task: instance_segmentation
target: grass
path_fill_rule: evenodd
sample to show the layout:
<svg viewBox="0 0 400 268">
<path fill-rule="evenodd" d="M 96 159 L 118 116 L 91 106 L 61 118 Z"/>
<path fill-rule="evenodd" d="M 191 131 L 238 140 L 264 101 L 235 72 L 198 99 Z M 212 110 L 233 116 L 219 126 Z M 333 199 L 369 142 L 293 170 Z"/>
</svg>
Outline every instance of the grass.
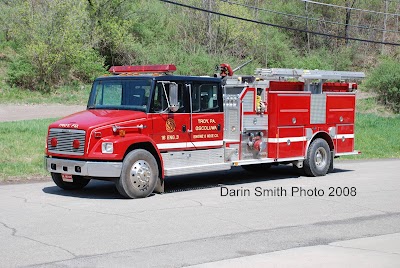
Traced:
<svg viewBox="0 0 400 268">
<path fill-rule="evenodd" d="M 400 158 L 400 138 L 399 134 L 400 128 L 400 115 L 388 117 L 379 116 L 375 114 L 368 114 L 358 113 L 356 117 L 355 142 L 355 148 L 363 153 L 362 154 L 354 157 L 349 157 L 347 158 L 360 159 L 383 158 Z"/>
<path fill-rule="evenodd" d="M 356 109 L 358 113 L 365 114 L 373 114 L 385 117 L 393 117 L 394 115 L 392 111 L 391 111 L 386 107 L 385 106 L 378 103 L 375 97 L 371 97 L 369 98 L 357 100 L 357 105 Z"/>
<path fill-rule="evenodd" d="M 2 141 L 0 144 L 0 149 L 2 156 L 0 159 L 0 180 L 11 179 L 19 177 L 28 178 L 48 175 L 43 166 L 43 158 L 44 154 L 47 130 L 48 125 L 55 119 L 43 119 L 39 120 L 33 120 L 9 122 L 0 122 L 0 136 Z"/>
<path fill-rule="evenodd" d="M 52 91 L 51 93 L 44 93 L 36 91 L 31 91 L 25 90 L 15 87 L 10 87 L 4 83 L 0 83 L 0 103 L 7 104 L 44 104 L 57 103 L 75 105 L 86 105 L 89 96 L 91 85 L 69 86 L 64 86 Z"/>
<path fill-rule="evenodd" d="M 399 134 L 400 128 L 400 115 L 396 115 L 376 101 L 375 97 L 365 99 L 357 100 L 357 108 L 355 134 L 355 149 L 361 151 L 361 155 L 341 157 L 341 159 L 364 159 L 387 158 L 400 158 L 400 138 Z"/>
</svg>

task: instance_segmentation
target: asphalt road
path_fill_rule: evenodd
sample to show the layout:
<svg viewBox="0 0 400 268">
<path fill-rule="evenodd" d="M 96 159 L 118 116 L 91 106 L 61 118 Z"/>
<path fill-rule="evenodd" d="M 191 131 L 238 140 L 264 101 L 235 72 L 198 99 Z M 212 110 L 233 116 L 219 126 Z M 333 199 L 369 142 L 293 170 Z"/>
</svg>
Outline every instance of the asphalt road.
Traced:
<svg viewBox="0 0 400 268">
<path fill-rule="evenodd" d="M 13 185 L 0 185 L 0 267 L 31 266 L 50 267 L 178 267 L 208 263 L 212 268 L 212 262 L 230 261 L 234 258 L 255 258 L 267 253 L 274 254 L 278 251 L 303 249 L 331 245 L 337 241 L 400 233 L 400 177 L 398 173 L 400 160 L 378 160 L 380 161 L 338 162 L 335 172 L 324 177 L 312 178 L 299 176 L 290 166 L 275 167 L 267 174 L 251 174 L 239 168 L 226 172 L 171 178 L 166 183 L 167 193 L 138 200 L 121 199 L 113 184 L 108 182 L 93 181 L 83 190 L 70 192 L 62 190 L 49 182 Z M 267 190 L 280 189 L 280 196 L 255 196 L 259 189 Z M 240 196 L 221 196 L 221 187 L 244 195 Z M 400 268 L 399 254 L 392 256 L 391 263 Z M 342 189 L 346 196 L 329 196 L 331 186 L 339 195 Z M 301 189 L 308 191 L 292 194 L 292 190 Z M 315 188 L 320 196 L 314 197 Z"/>
<path fill-rule="evenodd" d="M 4 104 L 0 104 L 0 122 L 12 121 L 23 120 L 30 120 L 44 118 L 54 118 L 63 117 L 67 115 L 81 111 L 86 109 L 86 107 L 81 105 L 70 105 L 52 104 L 48 104 L 24 105 Z"/>
</svg>

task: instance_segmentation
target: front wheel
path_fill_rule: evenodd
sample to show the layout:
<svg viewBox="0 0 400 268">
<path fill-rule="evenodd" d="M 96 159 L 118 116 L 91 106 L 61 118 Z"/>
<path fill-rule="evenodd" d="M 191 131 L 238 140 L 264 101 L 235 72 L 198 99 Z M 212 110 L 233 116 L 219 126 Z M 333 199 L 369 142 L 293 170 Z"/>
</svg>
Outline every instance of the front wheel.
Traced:
<svg viewBox="0 0 400 268">
<path fill-rule="evenodd" d="M 311 144 L 308 149 L 307 156 L 304 162 L 304 171 L 306 175 L 311 176 L 325 176 L 327 173 L 331 164 L 331 155 L 329 146 L 324 139 L 319 138 L 314 140 Z"/>
<path fill-rule="evenodd" d="M 125 158 L 123 162 L 122 170 L 121 175 L 119 179 L 116 183 L 117 189 L 122 196 L 130 198 L 142 198 L 146 197 L 152 193 L 155 188 L 159 176 L 159 172 L 157 162 L 154 157 L 151 153 L 145 150 L 141 149 L 137 149 L 130 152 Z"/>
<path fill-rule="evenodd" d="M 59 187 L 65 190 L 76 190 L 84 188 L 90 181 L 90 179 L 83 178 L 82 176 L 72 175 L 72 181 L 70 182 L 65 181 L 62 179 L 62 175 L 59 173 L 51 173 L 52 178 L 55 184 Z"/>
</svg>

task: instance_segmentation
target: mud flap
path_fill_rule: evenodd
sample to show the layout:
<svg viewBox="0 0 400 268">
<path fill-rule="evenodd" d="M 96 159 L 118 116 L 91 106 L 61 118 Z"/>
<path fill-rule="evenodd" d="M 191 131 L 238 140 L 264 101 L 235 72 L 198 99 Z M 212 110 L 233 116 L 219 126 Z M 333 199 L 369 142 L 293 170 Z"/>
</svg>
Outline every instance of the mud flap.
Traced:
<svg viewBox="0 0 400 268">
<path fill-rule="evenodd" d="M 164 187 L 164 179 L 159 178 L 157 181 L 155 188 L 153 192 L 156 193 L 161 194 L 165 192 Z"/>
</svg>

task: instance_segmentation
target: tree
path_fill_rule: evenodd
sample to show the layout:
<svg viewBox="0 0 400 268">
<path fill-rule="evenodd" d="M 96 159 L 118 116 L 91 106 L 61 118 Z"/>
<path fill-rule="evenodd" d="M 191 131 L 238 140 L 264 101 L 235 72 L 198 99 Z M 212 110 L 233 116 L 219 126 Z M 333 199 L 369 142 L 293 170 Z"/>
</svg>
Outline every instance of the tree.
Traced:
<svg viewBox="0 0 400 268">
<path fill-rule="evenodd" d="M 88 17 L 83 0 L 24 0 L 15 5 L 14 13 L 17 19 L 10 24 L 10 38 L 19 44 L 18 56 L 11 65 L 11 70 L 9 77 L 12 84 L 31 89 L 37 89 L 48 91 L 55 86 L 67 83 L 72 80 L 90 81 L 102 71 L 103 60 L 90 45 L 89 38 Z"/>
</svg>

